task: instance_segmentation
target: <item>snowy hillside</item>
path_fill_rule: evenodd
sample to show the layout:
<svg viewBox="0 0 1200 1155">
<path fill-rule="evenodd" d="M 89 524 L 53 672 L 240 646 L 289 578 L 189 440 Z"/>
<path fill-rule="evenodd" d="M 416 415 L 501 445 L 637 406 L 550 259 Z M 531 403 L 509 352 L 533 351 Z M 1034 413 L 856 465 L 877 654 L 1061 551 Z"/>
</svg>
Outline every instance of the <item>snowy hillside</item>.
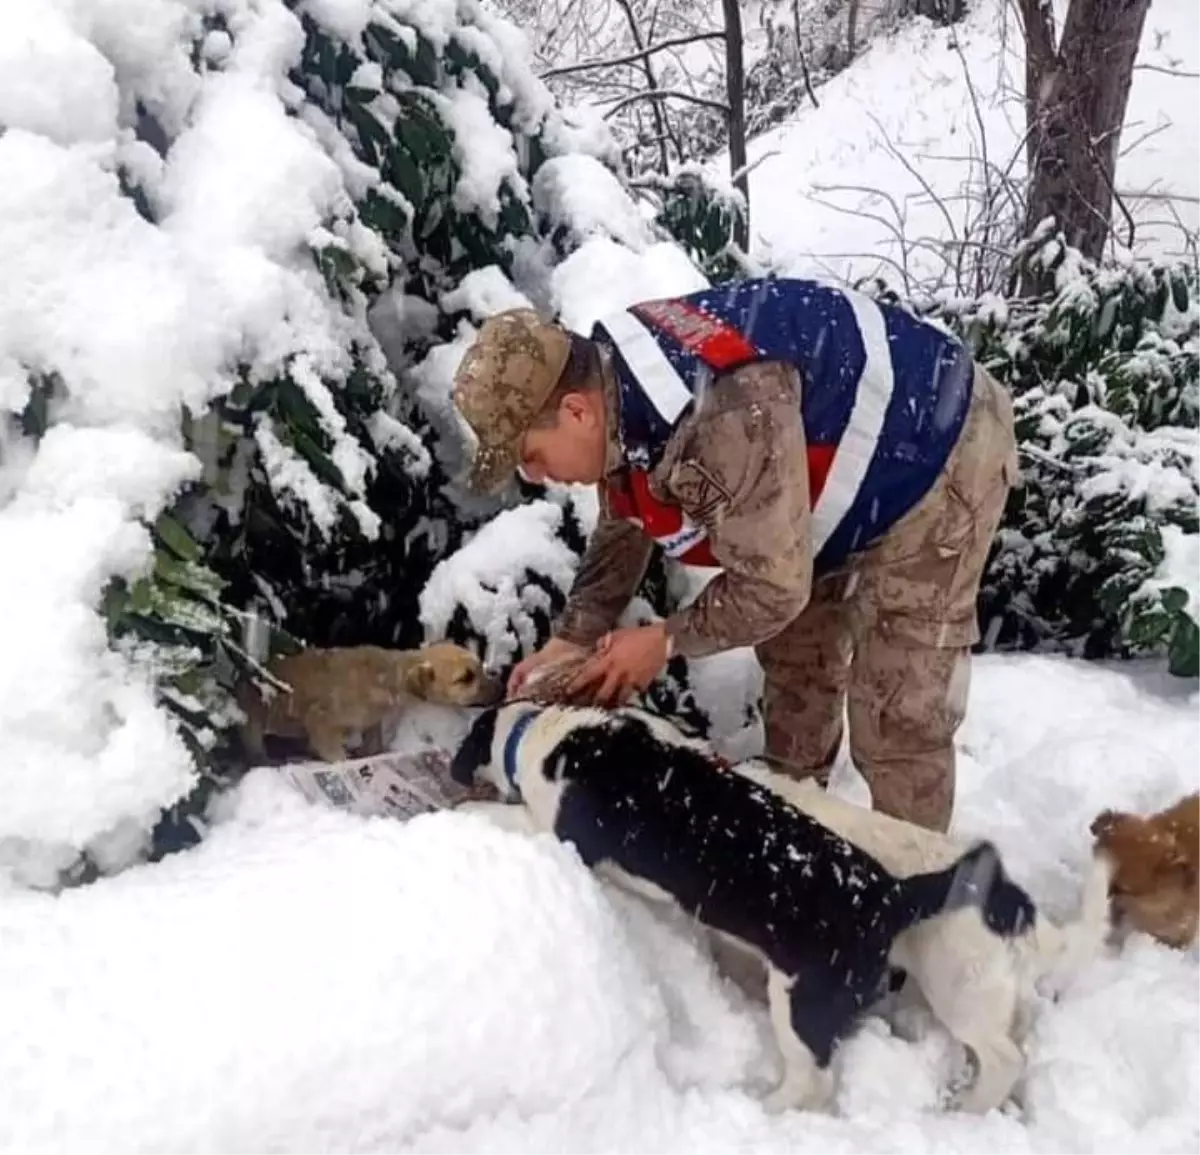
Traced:
<svg viewBox="0 0 1200 1155">
<path fill-rule="evenodd" d="M 937 1110 L 939 1090 L 961 1066 L 961 1056 L 926 1022 L 908 1043 L 873 1016 L 843 1051 L 837 1114 L 767 1117 L 755 1101 L 776 1072 L 765 1012 L 718 975 L 688 928 L 662 921 L 641 903 L 595 882 L 566 847 L 493 830 L 477 818 L 439 814 L 404 826 L 312 808 L 264 772 L 246 781 L 228 817 L 199 849 L 62 896 L 8 895 L 0 903 L 0 1149 L 16 1151 L 607 1151 L 1194 1152 L 1199 1141 L 1200 1063 L 1196 950 L 1180 954 L 1141 938 L 1096 963 L 1057 1005 L 1039 1007 L 1022 1104 L 980 1120 Z M 1085 863 L 1087 822 L 1104 805 L 1155 807 L 1196 784 L 1197 693 L 1156 676 L 1042 659 L 981 660 L 963 734 L 960 830 L 996 837 L 1014 873 L 1056 914 L 1071 911 Z"/>
<path fill-rule="evenodd" d="M 858 61 L 819 90 L 820 108 L 802 107 L 777 128 L 748 143 L 754 254 L 783 271 L 860 276 L 878 271 L 899 284 L 906 258 L 900 236 L 908 242 L 907 269 L 915 280 L 946 271 L 935 247 L 949 239 L 965 239 L 965 227 L 989 192 L 1003 204 L 1005 180 L 1024 172 L 1023 49 L 1016 17 L 1006 0 L 979 0 L 961 26 L 939 30 L 920 20 L 876 41 Z M 1143 253 L 1180 253 L 1185 245 L 1179 223 L 1195 232 L 1200 222 L 1200 111 L 1195 74 L 1200 70 L 1200 10 L 1192 0 L 1154 0 L 1147 18 L 1123 131 L 1117 185 L 1138 224 L 1134 250 Z M 723 157 L 713 167 L 727 169 Z"/>
</svg>

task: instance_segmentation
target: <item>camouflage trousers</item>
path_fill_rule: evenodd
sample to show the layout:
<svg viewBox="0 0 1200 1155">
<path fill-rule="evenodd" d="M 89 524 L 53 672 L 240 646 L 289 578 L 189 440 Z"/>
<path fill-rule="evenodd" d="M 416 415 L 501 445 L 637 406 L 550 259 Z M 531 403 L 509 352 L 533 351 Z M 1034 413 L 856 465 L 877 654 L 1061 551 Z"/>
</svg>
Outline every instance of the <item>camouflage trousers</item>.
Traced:
<svg viewBox="0 0 1200 1155">
<path fill-rule="evenodd" d="M 940 478 L 920 503 L 870 548 L 854 556 L 846 567 L 815 582 L 809 607 L 784 630 L 757 649 L 765 677 L 767 752 L 791 775 L 826 780 L 839 751 L 848 721 L 850 754 L 869 786 L 875 809 L 932 829 L 947 830 L 952 815 L 955 785 L 954 736 L 965 715 L 969 682 L 970 647 L 979 639 L 976 602 L 984 564 L 1017 471 L 1012 409 L 1006 390 L 979 366 L 965 426 Z"/>
</svg>

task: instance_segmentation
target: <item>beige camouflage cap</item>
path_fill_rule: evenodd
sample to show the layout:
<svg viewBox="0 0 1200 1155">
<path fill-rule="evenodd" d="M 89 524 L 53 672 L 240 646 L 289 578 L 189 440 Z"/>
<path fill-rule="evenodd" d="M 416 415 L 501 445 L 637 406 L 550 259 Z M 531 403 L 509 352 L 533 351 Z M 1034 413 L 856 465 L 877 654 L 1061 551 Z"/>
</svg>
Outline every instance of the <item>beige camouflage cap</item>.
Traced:
<svg viewBox="0 0 1200 1155">
<path fill-rule="evenodd" d="M 509 481 L 518 466 L 521 440 L 545 406 L 567 364 L 572 344 L 566 329 L 542 319 L 533 309 L 517 308 L 494 315 L 485 322 L 459 365 L 453 388 L 453 402 L 479 442 L 468 480 L 471 489 L 492 493 Z"/>
</svg>

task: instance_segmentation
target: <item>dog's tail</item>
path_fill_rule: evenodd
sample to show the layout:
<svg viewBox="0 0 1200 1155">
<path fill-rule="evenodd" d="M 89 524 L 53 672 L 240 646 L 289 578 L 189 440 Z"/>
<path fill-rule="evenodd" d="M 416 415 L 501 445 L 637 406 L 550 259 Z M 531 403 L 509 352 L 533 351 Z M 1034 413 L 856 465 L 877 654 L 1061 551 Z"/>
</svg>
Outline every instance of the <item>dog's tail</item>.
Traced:
<svg viewBox="0 0 1200 1155">
<path fill-rule="evenodd" d="M 1061 991 L 1087 963 L 1099 955 L 1110 931 L 1109 887 L 1112 867 L 1107 855 L 1098 852 L 1093 857 L 1084 885 L 1079 906 L 1074 918 L 1060 926 L 1043 914 L 1038 917 L 1029 938 L 1025 964 L 1031 973 L 1030 978 L 1035 982 L 1045 978 L 1051 992 Z"/>
<path fill-rule="evenodd" d="M 990 841 L 982 841 L 966 851 L 952 864 L 944 869 L 897 880 L 904 929 L 930 918 L 970 906 L 978 907 L 985 922 L 995 933 L 1008 937 L 1017 936 L 1037 922 L 1036 907 L 1026 892 L 1006 875 L 996 847 Z"/>
</svg>

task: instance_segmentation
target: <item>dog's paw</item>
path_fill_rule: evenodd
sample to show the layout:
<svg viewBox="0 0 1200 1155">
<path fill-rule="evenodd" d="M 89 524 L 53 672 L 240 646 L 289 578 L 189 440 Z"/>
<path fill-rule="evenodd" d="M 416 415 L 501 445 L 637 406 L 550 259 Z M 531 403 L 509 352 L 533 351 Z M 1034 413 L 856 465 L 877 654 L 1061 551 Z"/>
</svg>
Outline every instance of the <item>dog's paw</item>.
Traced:
<svg viewBox="0 0 1200 1155">
<path fill-rule="evenodd" d="M 829 1111 L 833 1096 L 833 1085 L 831 1072 L 817 1070 L 805 1079 L 794 1075 L 785 1075 L 778 1087 L 763 1099 L 763 1107 L 768 1114 L 777 1115 L 789 1110 Z"/>
</svg>

